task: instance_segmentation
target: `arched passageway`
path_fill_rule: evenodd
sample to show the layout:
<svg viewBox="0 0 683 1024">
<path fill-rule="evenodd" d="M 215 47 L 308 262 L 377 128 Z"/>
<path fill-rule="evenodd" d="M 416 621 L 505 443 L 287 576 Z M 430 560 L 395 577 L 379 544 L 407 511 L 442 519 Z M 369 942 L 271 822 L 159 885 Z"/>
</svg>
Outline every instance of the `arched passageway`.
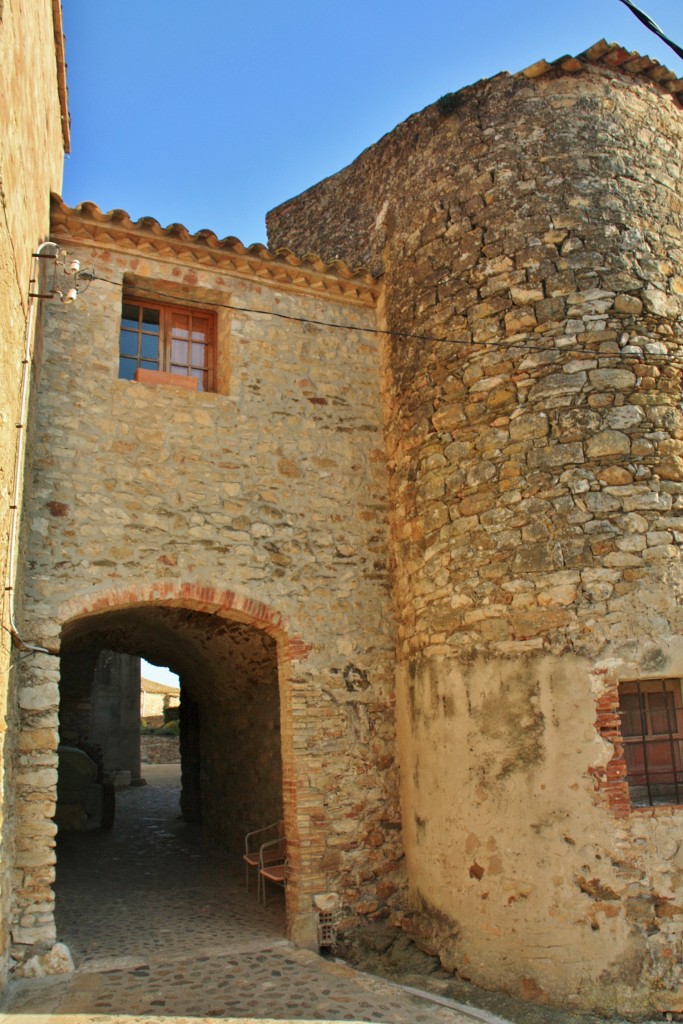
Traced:
<svg viewBox="0 0 683 1024">
<path fill-rule="evenodd" d="M 181 678 L 180 735 L 182 779 L 179 793 L 174 793 L 172 775 L 165 779 L 165 791 L 154 795 L 119 792 L 119 831 L 109 842 L 120 848 L 122 827 L 128 830 L 136 849 L 131 849 L 131 861 L 146 855 L 137 847 L 149 837 L 148 855 L 156 860 L 160 872 L 169 867 L 168 851 L 159 846 L 160 836 L 166 834 L 173 861 L 170 885 L 179 883 L 177 859 L 185 853 L 196 860 L 204 848 L 223 851 L 217 860 L 238 868 L 245 832 L 284 817 L 283 798 L 279 663 L 277 639 L 254 625 L 191 608 L 152 602 L 82 615 L 64 625 L 61 648 L 60 741 L 65 744 L 98 748 L 98 713 L 92 702 L 104 692 L 109 720 L 119 728 L 105 767 L 116 770 L 115 757 L 122 758 L 120 768 L 129 768 L 133 782 L 146 771 L 139 768 L 139 669 L 136 692 L 131 699 L 131 684 L 138 658 L 170 667 Z M 87 846 L 95 859 L 108 856 L 104 837 L 93 840 L 92 833 L 66 833 L 58 844 L 57 891 L 62 904 L 77 890 L 74 864 L 80 864 L 84 875 L 97 871 L 96 863 L 87 864 Z M 178 798 L 184 823 L 173 823 L 173 800 Z M 225 898 L 225 878 L 216 882 L 216 899 Z M 213 858 L 207 854 L 201 865 L 204 880 Z M 113 868 L 120 889 L 126 875 Z M 113 858 L 125 862 L 126 855 L 121 849 Z M 198 865 L 187 863 L 188 878 Z M 61 858 L 70 862 L 60 875 Z M 139 824 L 133 821 L 139 807 Z"/>
<path fill-rule="evenodd" d="M 184 821 L 179 813 L 180 774 L 178 765 L 145 765 L 143 770 L 147 785 L 118 790 L 115 828 L 63 833 L 59 835 L 55 914 L 58 938 L 67 945 L 80 973 L 140 968 L 152 962 L 192 962 L 202 958 L 229 955 L 239 950 L 268 947 L 282 939 L 285 928 L 285 908 L 281 893 L 274 892 L 265 908 L 257 902 L 254 888 L 245 890 L 242 868 L 219 844 L 209 841 L 201 824 Z"/>
</svg>

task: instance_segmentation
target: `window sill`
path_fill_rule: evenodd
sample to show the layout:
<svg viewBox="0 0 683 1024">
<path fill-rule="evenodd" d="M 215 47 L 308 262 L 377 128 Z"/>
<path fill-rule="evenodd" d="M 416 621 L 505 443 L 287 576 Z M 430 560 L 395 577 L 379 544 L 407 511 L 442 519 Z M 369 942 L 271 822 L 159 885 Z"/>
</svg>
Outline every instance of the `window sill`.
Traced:
<svg viewBox="0 0 683 1024">
<path fill-rule="evenodd" d="M 196 377 L 184 376 L 161 371 L 155 371 L 139 368 L 135 372 L 134 381 L 154 386 L 170 386 L 196 392 L 198 387 L 198 381 Z"/>
<path fill-rule="evenodd" d="M 628 812 L 638 814 L 648 814 L 651 816 L 665 815 L 669 816 L 674 812 L 678 812 L 683 811 L 683 804 L 677 803 L 669 804 L 643 805 L 630 805 Z"/>
</svg>

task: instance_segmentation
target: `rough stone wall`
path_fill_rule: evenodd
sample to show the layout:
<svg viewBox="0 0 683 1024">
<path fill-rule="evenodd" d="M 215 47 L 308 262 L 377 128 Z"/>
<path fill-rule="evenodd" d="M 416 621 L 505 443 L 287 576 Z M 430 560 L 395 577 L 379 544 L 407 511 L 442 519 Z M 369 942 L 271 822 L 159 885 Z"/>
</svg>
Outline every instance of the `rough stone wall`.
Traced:
<svg viewBox="0 0 683 1024">
<path fill-rule="evenodd" d="M 240 672 L 234 620 L 274 638 L 279 689 L 284 808 L 290 846 L 289 931 L 298 941 L 315 942 L 311 895 L 332 889 L 342 895 L 348 923 L 389 910 L 398 893 L 401 852 L 395 754 L 393 679 L 394 630 L 388 572 L 387 484 L 379 404 L 379 348 L 376 337 L 355 329 L 375 324 L 372 306 L 344 299 L 341 284 L 335 294 L 275 282 L 264 264 L 262 277 L 231 276 L 201 243 L 184 257 L 153 254 L 160 235 L 144 230 L 140 248 L 119 246 L 104 225 L 101 243 L 81 246 L 64 237 L 65 248 L 99 276 L 72 308 L 54 304 L 45 307 L 45 358 L 36 408 L 27 621 L 33 635 L 66 651 L 96 644 L 171 665 L 204 717 L 228 695 Z M 218 392 L 201 394 L 116 379 L 123 278 L 189 302 L 209 301 L 352 325 L 345 332 L 218 308 Z M 57 717 L 57 686 L 32 676 L 25 686 L 47 698 L 53 728 Z M 201 769 L 216 781 L 216 746 L 203 755 Z M 34 893 L 28 886 L 18 897 L 30 910 Z M 53 853 L 46 842 L 41 849 L 47 864 Z"/>
<path fill-rule="evenodd" d="M 141 737 L 141 760 L 143 767 L 142 775 L 144 779 L 144 764 L 168 764 L 180 762 L 179 740 L 177 736 L 157 736 L 144 733 Z"/>
<path fill-rule="evenodd" d="M 20 402 L 21 374 L 27 319 L 31 252 L 49 233 L 49 192 L 61 187 L 63 149 L 57 81 L 52 5 L 49 0 L 26 0 L 0 4 L 0 239 L 0 461 L 0 568 L 3 585 L 2 630 L 0 634 L 0 761 L 2 776 L 0 793 L 0 989 L 4 984 L 8 962 L 10 881 L 14 854 L 14 810 L 12 801 L 21 778 L 15 775 L 17 710 L 12 681 L 8 596 L 6 590 L 10 504 L 14 483 L 14 469 Z M 21 873 L 31 870 L 25 854 L 20 852 L 15 867 Z M 19 601 L 16 614 L 22 613 Z"/>
<path fill-rule="evenodd" d="M 140 659 L 123 653 L 103 650 L 99 652 L 91 689 L 91 710 L 88 734 L 88 739 L 101 749 L 104 772 L 129 771 L 133 780 L 140 777 Z"/>
<path fill-rule="evenodd" d="M 44 654 L 36 654 L 25 660 L 16 671 L 20 724 L 17 733 L 16 767 L 11 777 L 14 806 L 13 827 L 16 871 L 13 879 L 12 902 L 10 917 L 12 967 L 22 962 L 28 949 L 40 953 L 49 951 L 56 939 L 54 913 L 55 827 L 58 737 L 56 707 L 59 691 L 59 668 L 57 659 Z"/>
<path fill-rule="evenodd" d="M 97 649 L 90 648 L 65 655 L 60 658 L 60 675 L 59 686 L 60 692 L 59 725 L 60 742 L 66 745 L 77 746 L 89 737 L 91 714 L 91 696 L 93 680 L 99 654 Z"/>
<path fill-rule="evenodd" d="M 398 645 L 397 695 L 404 831 L 414 915 L 405 923 L 465 977 L 533 998 L 614 1011 L 681 1010 L 681 892 L 683 861 L 680 808 L 630 809 L 614 699 L 618 680 L 683 674 L 679 607 L 683 425 L 680 412 L 683 267 L 681 204 L 682 112 L 650 82 L 589 61 L 568 63 L 537 78 L 502 76 L 446 98 L 406 122 L 340 173 L 269 215 L 270 243 L 383 267 L 387 328 L 428 337 L 392 339 L 386 354 L 385 407 L 394 511 Z"/>
<path fill-rule="evenodd" d="M 205 685 L 187 679 L 188 694 L 200 705 L 199 738 L 202 756 L 200 783 L 204 824 L 233 854 L 242 855 L 245 833 L 283 819 L 283 793 L 279 680 L 276 642 L 264 633 L 235 623 L 231 628 L 231 657 L 222 664 L 210 699 L 206 700 Z"/>
<path fill-rule="evenodd" d="M 157 692 L 149 687 L 149 682 L 143 678 L 141 682 L 140 705 L 140 717 L 146 720 L 148 724 L 159 725 L 164 724 L 164 710 L 177 708 L 180 700 L 179 691 L 174 688 L 165 688 L 169 692 Z"/>
</svg>

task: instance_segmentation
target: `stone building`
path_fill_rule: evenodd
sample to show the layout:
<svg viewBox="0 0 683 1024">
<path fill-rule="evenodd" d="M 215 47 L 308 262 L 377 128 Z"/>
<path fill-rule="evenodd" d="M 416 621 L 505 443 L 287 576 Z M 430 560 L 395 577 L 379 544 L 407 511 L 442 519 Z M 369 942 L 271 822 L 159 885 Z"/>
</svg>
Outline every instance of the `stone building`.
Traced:
<svg viewBox="0 0 683 1024">
<path fill-rule="evenodd" d="M 290 934 L 299 942 L 316 943 L 312 895 L 332 890 L 345 894 L 349 923 L 379 910 L 400 887 L 401 854 L 393 706 L 394 625 L 389 580 L 386 473 L 380 404 L 380 336 L 371 333 L 378 287 L 369 273 L 240 243 L 130 219 L 119 211 L 105 216 L 89 203 L 73 211 L 54 199 L 51 236 L 96 277 L 74 305 L 44 303 L 44 358 L 32 422 L 31 466 L 34 490 L 28 517 L 26 615 L 32 634 L 61 655 L 62 677 L 57 659 L 40 653 L 22 664 L 26 691 L 41 695 L 40 723 L 49 753 L 56 722 L 78 718 L 81 693 L 73 684 L 74 664 L 108 651 L 167 665 L 180 676 L 184 811 L 237 852 L 246 831 L 284 816 L 289 856 L 288 919 Z M 22 915 L 31 920 L 34 895 L 30 888 L 15 893 Z M 324 327 L 324 321 L 346 325 L 342 331 Z"/>
<path fill-rule="evenodd" d="M 17 671 L 23 809 L 13 825 L 16 848 L 32 858 L 16 876 L 12 922 L 14 959 L 47 950 L 55 938 L 50 894 L 57 729 L 81 705 L 67 666 L 107 652 L 169 665 L 180 676 L 183 809 L 233 850 L 246 829 L 283 815 L 289 852 L 288 935 L 305 945 L 315 943 L 314 895 L 332 891 L 341 897 L 344 930 L 381 918 L 403 927 L 465 977 L 539 1001 L 620 1012 L 681 1012 L 682 743 L 679 512 L 683 499 L 683 424 L 680 406 L 683 275 L 680 80 L 653 62 L 602 43 L 580 55 L 476 84 L 411 117 L 346 169 L 269 214 L 270 250 L 158 223 L 53 200 L 51 238 L 94 276 L 74 306 L 43 302 L 41 378 L 30 409 L 21 632 L 44 650 L 22 660 Z"/>
<path fill-rule="evenodd" d="M 180 699 L 178 687 L 169 686 L 144 677 L 140 679 L 140 718 L 146 720 L 153 720 L 153 724 L 163 724 L 165 712 L 178 707 Z"/>
<path fill-rule="evenodd" d="M 396 703 L 410 930 L 472 981 L 537 999 L 626 1011 L 682 1009 L 681 679 L 680 528 L 683 499 L 683 419 L 680 406 L 683 293 L 683 121 L 679 102 L 683 81 L 647 59 L 601 42 L 583 54 L 478 83 L 413 116 L 342 171 L 268 215 L 270 243 L 366 265 L 382 278 L 377 322 L 392 333 L 384 349 L 383 384 L 397 624 Z"/>
<path fill-rule="evenodd" d="M 17 818 L 28 819 L 34 810 L 40 818 L 39 830 L 46 837 L 53 835 L 53 799 L 43 805 L 28 799 L 24 771 L 26 752 L 20 741 L 15 669 L 20 655 L 16 644 L 12 650 L 12 634 L 22 616 L 22 559 L 18 558 L 19 509 L 23 485 L 24 409 L 22 398 L 29 390 L 23 384 L 28 327 L 35 304 L 28 295 L 35 290 L 33 252 L 49 237 L 50 191 L 61 189 L 64 152 L 70 151 L 61 9 L 58 0 L 35 0 L 29 3 L 0 2 L 0 291 L 0 564 L 3 582 L 2 627 L 0 634 L 0 989 L 7 975 L 13 874 L 31 876 L 37 903 L 52 907 L 51 869 L 32 863 L 32 851 L 14 840 Z"/>
</svg>

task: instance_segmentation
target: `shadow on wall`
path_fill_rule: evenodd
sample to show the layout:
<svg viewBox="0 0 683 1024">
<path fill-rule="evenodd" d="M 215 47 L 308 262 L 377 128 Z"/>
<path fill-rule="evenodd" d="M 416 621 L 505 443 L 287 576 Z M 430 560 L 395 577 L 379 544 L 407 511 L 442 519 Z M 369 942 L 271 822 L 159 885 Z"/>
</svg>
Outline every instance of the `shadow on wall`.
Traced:
<svg viewBox="0 0 683 1024">
<path fill-rule="evenodd" d="M 60 744 L 81 748 L 99 768 L 99 778 L 121 785 L 140 783 L 140 658 L 169 665 L 181 678 L 179 725 L 182 786 L 181 809 L 186 820 L 202 821 L 205 829 L 231 850 L 239 852 L 245 832 L 282 816 L 282 762 L 280 744 L 280 710 L 276 640 L 254 627 L 194 610 L 154 605 L 86 617 L 69 624 L 64 630 L 61 665 Z M 63 793 L 66 785 L 60 774 L 60 788 Z"/>
</svg>

